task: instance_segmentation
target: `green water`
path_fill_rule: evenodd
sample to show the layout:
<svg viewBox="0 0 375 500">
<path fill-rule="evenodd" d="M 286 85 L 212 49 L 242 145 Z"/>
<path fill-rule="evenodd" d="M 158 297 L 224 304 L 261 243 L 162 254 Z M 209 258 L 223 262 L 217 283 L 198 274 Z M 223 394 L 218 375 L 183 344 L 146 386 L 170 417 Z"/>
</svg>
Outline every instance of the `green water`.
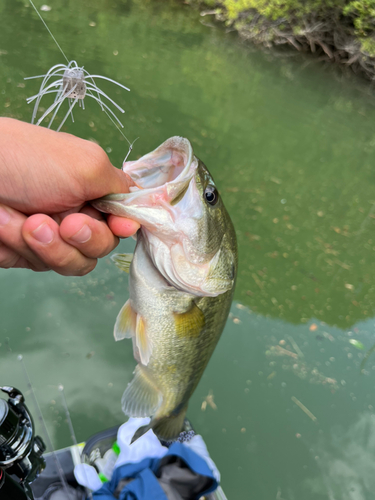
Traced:
<svg viewBox="0 0 375 500">
<path fill-rule="evenodd" d="M 178 2 L 142 0 L 49 0 L 51 11 L 42 13 L 66 54 L 92 73 L 107 75 L 132 88 L 130 94 L 103 83 L 102 87 L 126 110 L 124 131 L 131 141 L 138 137 L 131 159 L 150 151 L 171 135 L 188 136 L 197 155 L 205 162 L 216 180 L 236 228 L 239 242 L 240 266 L 237 291 L 227 327 L 189 407 L 188 415 L 203 437 L 222 474 L 222 485 L 229 499 L 288 500 L 365 500 L 373 498 L 375 483 L 375 355 L 369 359 L 361 376 L 359 368 L 365 352 L 348 341 L 357 338 L 368 350 L 375 341 L 375 234 L 375 177 L 373 163 L 375 148 L 375 102 L 367 85 L 312 60 L 296 57 L 273 57 L 241 45 L 236 36 L 210 24 L 210 20 Z M 55 446 L 62 447 L 71 443 L 57 387 L 63 383 L 78 439 L 83 440 L 95 432 L 124 421 L 119 400 L 135 366 L 130 342 L 115 343 L 111 334 L 117 313 L 128 296 L 127 277 L 104 258 L 93 273 L 83 278 L 65 278 L 51 274 L 36 274 L 21 270 L 0 271 L 0 384 L 11 384 L 28 391 L 17 356 L 22 353 Z M 24 77 L 45 73 L 52 65 L 65 62 L 26 0 L 0 0 L 0 114 L 30 121 L 32 110 L 24 100 L 38 91 L 38 81 L 23 81 Z M 86 101 L 87 110 L 75 112 L 76 123 L 66 123 L 65 131 L 98 141 L 107 151 L 113 163 L 119 166 L 128 149 L 124 140 L 95 103 Z M 211 390 L 216 408 L 200 406 Z M 131 251 L 133 240 L 122 242 L 121 251 Z"/>
</svg>

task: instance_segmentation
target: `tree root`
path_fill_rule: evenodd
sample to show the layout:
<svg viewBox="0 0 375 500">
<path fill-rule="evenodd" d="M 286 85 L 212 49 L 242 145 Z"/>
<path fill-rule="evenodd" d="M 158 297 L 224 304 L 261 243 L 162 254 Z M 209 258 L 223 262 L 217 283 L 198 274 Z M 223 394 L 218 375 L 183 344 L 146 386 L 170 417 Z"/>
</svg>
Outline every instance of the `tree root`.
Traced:
<svg viewBox="0 0 375 500">
<path fill-rule="evenodd" d="M 283 19 L 271 20 L 263 16 L 253 9 L 242 12 L 234 21 L 228 21 L 226 11 L 220 8 L 204 11 L 204 15 L 214 15 L 217 20 L 223 22 L 229 30 L 235 29 L 243 39 L 268 48 L 273 46 L 288 45 L 293 47 L 300 52 L 311 52 L 320 58 L 324 55 L 324 59 L 351 67 L 355 73 L 360 73 L 371 80 L 375 80 L 375 57 L 365 51 L 355 33 L 354 27 L 350 23 L 338 16 L 336 11 L 332 11 L 331 15 L 325 15 L 324 19 L 314 14 L 306 15 L 301 23 L 301 19 Z"/>
</svg>

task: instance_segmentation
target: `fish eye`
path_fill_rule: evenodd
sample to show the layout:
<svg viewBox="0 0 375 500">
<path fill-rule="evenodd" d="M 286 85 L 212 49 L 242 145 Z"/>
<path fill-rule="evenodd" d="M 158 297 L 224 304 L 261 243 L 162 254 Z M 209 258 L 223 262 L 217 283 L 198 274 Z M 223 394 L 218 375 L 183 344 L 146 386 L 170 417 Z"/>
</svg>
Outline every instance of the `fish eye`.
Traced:
<svg viewBox="0 0 375 500">
<path fill-rule="evenodd" d="M 206 200 L 208 204 L 212 205 L 212 206 L 216 204 L 219 198 L 219 195 L 217 190 L 215 186 L 209 185 L 208 185 L 205 190 L 204 193 L 205 200 Z"/>
</svg>

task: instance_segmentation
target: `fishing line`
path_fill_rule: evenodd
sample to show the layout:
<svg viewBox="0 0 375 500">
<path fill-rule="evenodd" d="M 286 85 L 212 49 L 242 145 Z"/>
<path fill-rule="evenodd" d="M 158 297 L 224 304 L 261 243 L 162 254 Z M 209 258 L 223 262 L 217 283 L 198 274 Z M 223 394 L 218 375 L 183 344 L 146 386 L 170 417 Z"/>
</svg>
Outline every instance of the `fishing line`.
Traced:
<svg viewBox="0 0 375 500">
<path fill-rule="evenodd" d="M 129 150 L 123 162 L 124 163 L 125 163 L 127 159 L 133 148 L 134 143 L 140 138 L 138 136 L 131 144 L 129 148 Z"/>
<path fill-rule="evenodd" d="M 124 160 L 123 159 L 123 163 L 126 161 L 131 152 L 133 148 L 134 143 L 140 138 L 138 136 L 131 144 L 130 142 L 119 127 L 116 123 L 104 108 L 103 110 L 111 121 L 116 127 L 120 133 L 128 143 L 129 145 L 129 149 L 127 154 Z"/>
<path fill-rule="evenodd" d="M 65 396 L 64 387 L 61 383 L 58 388 L 61 396 L 62 402 L 65 412 L 67 419 L 68 424 L 70 431 L 71 438 L 73 442 L 73 443 L 76 447 L 78 444 L 73 426 L 70 414 Z"/>
<path fill-rule="evenodd" d="M 51 86 L 58 86 L 57 84 L 63 83 L 64 78 L 79 78 L 75 75 L 70 75 L 69 70 L 83 70 L 87 78 L 92 80 L 93 85 L 86 80 L 83 75 L 81 84 L 85 86 L 85 95 L 94 98 L 99 104 L 101 108 L 106 114 L 122 135 L 129 145 L 129 150 L 125 158 L 124 162 L 126 161 L 131 151 L 136 140 L 131 143 L 121 130 L 105 108 L 109 110 L 118 121 L 118 119 L 101 99 L 100 94 L 105 97 L 118 109 L 122 112 L 125 111 L 111 99 L 102 91 L 97 87 L 95 82 L 94 77 L 103 79 L 111 82 L 127 90 L 130 90 L 123 85 L 109 78 L 98 75 L 91 76 L 87 71 L 79 67 L 75 61 L 69 61 L 67 57 L 38 10 L 32 0 L 28 1 L 35 11 L 45 27 L 68 64 L 68 66 L 60 65 L 54 66 L 52 69 L 59 67 L 59 71 L 64 70 L 61 81 L 55 82 Z M 56 74 L 50 71 L 45 75 L 39 75 L 45 78 L 38 94 L 30 99 L 38 98 L 33 115 L 32 124 L 35 119 L 39 103 L 41 99 L 48 89 L 43 89 L 43 84 L 46 79 L 48 80 Z M 59 131 L 67 118 L 72 111 L 74 105 L 76 101 L 71 105 L 67 114 L 57 130 Z M 68 97 L 63 90 L 60 97 L 61 103 Z M 60 106 L 56 110 L 49 124 L 48 128 L 50 128 Z M 84 108 L 84 96 L 79 98 L 79 103 Z M 86 91 L 86 89 L 97 93 L 97 97 Z M 37 126 L 48 113 L 49 112 L 45 112 L 42 118 L 38 121 Z M 55 108 L 57 105 L 55 101 L 51 108 Z M 27 79 L 38 77 L 28 77 Z M 60 91 L 56 90 L 57 94 Z M 73 62 L 75 65 L 71 66 Z M 124 126 L 119 122 L 122 127 Z M 72 115 L 73 122 L 74 120 Z"/>
<path fill-rule="evenodd" d="M 59 476 L 67 497 L 71 500 L 71 497 L 67 485 L 63 470 L 56 454 L 45 422 L 39 405 L 29 376 L 22 355 L 18 355 L 18 359 L 21 363 L 28 387 L 32 396 L 35 408 L 36 408 L 38 418 L 43 428 L 45 435 L 48 447 L 50 448 Z"/>
<path fill-rule="evenodd" d="M 70 413 L 66 399 L 64 389 L 64 387 L 61 383 L 58 387 L 61 396 L 62 404 L 64 408 L 69 428 L 72 441 L 75 446 L 78 447 L 78 443 L 76 437 Z M 92 492 L 87 488 L 85 488 L 86 492 L 91 500 L 93 499 Z M 88 482 L 87 473 L 85 468 L 83 468 L 83 472 L 85 476 L 86 482 L 87 484 Z M 80 452 L 80 460 L 82 464 L 82 455 Z"/>
<path fill-rule="evenodd" d="M 37 9 L 32 1 L 33 0 L 29 0 L 30 3 L 41 20 L 47 30 L 56 44 L 62 54 L 68 63 L 69 65 L 69 61 L 67 57 L 58 43 L 51 31 L 48 27 L 46 23 L 41 15 Z"/>
</svg>

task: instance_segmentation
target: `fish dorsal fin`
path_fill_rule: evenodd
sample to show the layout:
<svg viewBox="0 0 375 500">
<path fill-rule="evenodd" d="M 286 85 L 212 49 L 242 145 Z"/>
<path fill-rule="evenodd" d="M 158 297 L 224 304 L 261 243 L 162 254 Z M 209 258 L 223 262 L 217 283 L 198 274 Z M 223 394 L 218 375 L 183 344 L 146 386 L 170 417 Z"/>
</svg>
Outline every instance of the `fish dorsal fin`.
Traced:
<svg viewBox="0 0 375 500">
<path fill-rule="evenodd" d="M 192 308 L 188 311 L 184 313 L 174 313 L 175 325 L 177 335 L 181 337 L 190 337 L 194 338 L 199 336 L 205 324 L 205 318 L 203 313 L 194 302 Z"/>
<path fill-rule="evenodd" d="M 140 362 L 147 367 L 152 351 L 152 347 L 150 339 L 148 337 L 147 332 L 144 321 L 141 315 L 138 314 L 137 317 L 136 325 L 135 344 L 137 348 Z"/>
<path fill-rule="evenodd" d="M 118 268 L 126 272 L 127 273 L 129 273 L 130 264 L 131 264 L 133 258 L 133 254 L 127 253 L 123 253 L 125 254 L 115 254 L 111 256 L 111 259 L 115 264 Z"/>
<path fill-rule="evenodd" d="M 135 334 L 136 330 L 137 314 L 133 310 L 129 299 L 124 305 L 120 311 L 117 317 L 114 329 L 114 337 L 116 341 L 121 340 L 125 338 L 132 338 Z"/>
<path fill-rule="evenodd" d="M 147 417 L 153 415 L 161 405 L 163 397 L 159 389 L 147 375 L 144 370 L 138 364 L 135 370 L 133 379 L 128 386 L 125 391 L 122 398 L 122 408 L 125 414 L 131 417 Z"/>
</svg>

